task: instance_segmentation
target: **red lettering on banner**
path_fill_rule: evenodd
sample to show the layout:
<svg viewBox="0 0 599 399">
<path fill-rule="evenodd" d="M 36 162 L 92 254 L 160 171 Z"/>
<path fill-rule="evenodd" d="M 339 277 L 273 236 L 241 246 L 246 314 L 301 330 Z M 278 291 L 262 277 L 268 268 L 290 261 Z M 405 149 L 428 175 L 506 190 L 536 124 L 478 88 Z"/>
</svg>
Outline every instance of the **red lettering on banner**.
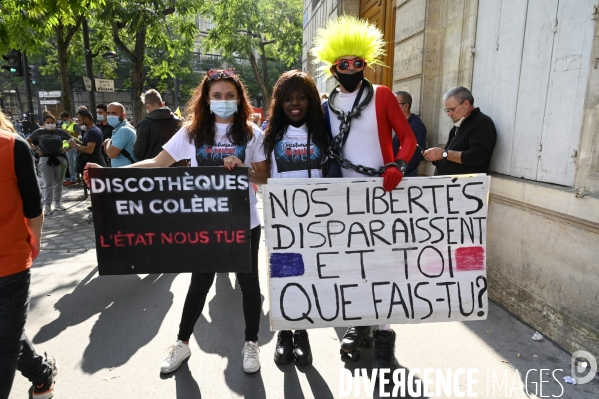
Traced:
<svg viewBox="0 0 599 399">
<path fill-rule="evenodd" d="M 100 235 L 100 242 L 102 247 L 106 247 L 106 248 L 110 247 L 110 245 L 106 245 L 104 241 L 104 236 L 102 235 Z"/>
<path fill-rule="evenodd" d="M 246 243 L 245 238 L 246 239 L 244 230 L 231 231 L 219 230 L 215 230 L 214 233 L 216 235 L 216 239 L 218 243 L 224 242 L 229 244 L 234 243 Z"/>
</svg>

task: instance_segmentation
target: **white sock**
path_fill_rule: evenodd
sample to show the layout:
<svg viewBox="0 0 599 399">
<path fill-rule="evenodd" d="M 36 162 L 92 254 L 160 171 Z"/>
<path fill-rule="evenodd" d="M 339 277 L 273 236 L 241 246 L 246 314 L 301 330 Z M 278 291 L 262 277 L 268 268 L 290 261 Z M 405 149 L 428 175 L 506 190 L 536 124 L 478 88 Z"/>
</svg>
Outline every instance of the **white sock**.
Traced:
<svg viewBox="0 0 599 399">
<path fill-rule="evenodd" d="M 379 330 L 383 330 L 383 331 L 391 329 L 390 328 L 390 324 L 386 324 L 384 325 L 379 325 L 378 328 Z"/>
</svg>

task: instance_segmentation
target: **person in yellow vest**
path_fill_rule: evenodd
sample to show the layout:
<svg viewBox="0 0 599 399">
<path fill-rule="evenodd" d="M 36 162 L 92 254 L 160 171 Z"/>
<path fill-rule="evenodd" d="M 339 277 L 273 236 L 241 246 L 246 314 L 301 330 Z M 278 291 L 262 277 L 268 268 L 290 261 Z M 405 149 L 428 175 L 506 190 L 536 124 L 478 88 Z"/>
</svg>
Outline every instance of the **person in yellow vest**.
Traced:
<svg viewBox="0 0 599 399">
<path fill-rule="evenodd" d="M 79 139 L 81 135 L 81 130 L 78 124 L 74 122 L 69 112 L 64 111 L 60 113 L 59 117 L 61 121 L 61 125 L 62 129 L 66 131 L 70 136 L 76 139 Z M 65 181 L 65 185 L 77 184 L 76 160 L 76 151 L 67 152 L 67 157 L 69 169 L 69 178 Z M 69 148 L 67 141 L 65 149 Z"/>
</svg>

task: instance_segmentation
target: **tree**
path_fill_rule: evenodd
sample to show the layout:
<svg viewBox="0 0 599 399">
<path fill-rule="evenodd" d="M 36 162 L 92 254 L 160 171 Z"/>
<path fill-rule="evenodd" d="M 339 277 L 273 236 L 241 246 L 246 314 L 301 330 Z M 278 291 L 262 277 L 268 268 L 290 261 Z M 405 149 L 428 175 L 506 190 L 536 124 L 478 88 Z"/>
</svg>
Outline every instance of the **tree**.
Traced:
<svg viewBox="0 0 599 399">
<path fill-rule="evenodd" d="M 108 0 L 104 12 L 100 14 L 99 20 L 108 21 L 114 42 L 118 48 L 131 62 L 133 115 L 136 121 L 142 118 L 142 105 L 140 99 L 148 72 L 146 55 L 148 47 L 156 49 L 159 53 L 161 61 L 158 65 L 164 70 L 169 70 L 170 60 L 174 60 L 178 53 L 193 46 L 193 40 L 197 32 L 197 28 L 193 19 L 184 17 L 197 14 L 197 1 L 190 0 Z M 174 22 L 178 23 L 177 30 L 181 37 L 181 41 L 174 41 L 168 36 Z"/>
<path fill-rule="evenodd" d="M 301 57 L 302 35 L 302 0 L 214 0 L 202 2 L 201 14 L 206 17 L 216 22 L 216 27 L 208 32 L 204 45 L 205 50 L 216 49 L 222 51 L 223 55 L 238 55 L 249 60 L 253 73 L 262 93 L 266 110 L 270 101 L 270 95 L 268 61 L 278 61 L 288 66 L 298 62 Z M 261 69 L 258 65 L 257 57 L 260 57 Z"/>
<path fill-rule="evenodd" d="M 78 31 L 84 18 L 88 18 L 101 1 L 75 0 L 60 1 L 60 14 L 56 13 L 57 2 L 49 0 L 4 0 L 0 6 L 0 51 L 4 52 L 8 48 L 16 48 L 31 54 L 37 52 L 50 37 L 54 35 L 57 51 L 62 93 L 62 100 L 64 109 L 73 111 L 68 71 L 68 49 L 73 37 Z"/>
</svg>

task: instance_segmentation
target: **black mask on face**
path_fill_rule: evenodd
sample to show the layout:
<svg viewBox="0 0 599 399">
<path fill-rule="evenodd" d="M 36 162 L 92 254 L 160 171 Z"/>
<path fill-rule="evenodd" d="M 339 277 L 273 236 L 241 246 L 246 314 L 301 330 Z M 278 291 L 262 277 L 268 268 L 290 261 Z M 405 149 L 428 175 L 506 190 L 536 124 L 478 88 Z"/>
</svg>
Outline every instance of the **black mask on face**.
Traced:
<svg viewBox="0 0 599 399">
<path fill-rule="evenodd" d="M 364 74 L 362 70 L 353 74 L 344 74 L 339 72 L 336 68 L 337 74 L 336 79 L 341 85 L 345 89 L 349 92 L 354 92 L 359 84 L 364 78 Z"/>
</svg>

